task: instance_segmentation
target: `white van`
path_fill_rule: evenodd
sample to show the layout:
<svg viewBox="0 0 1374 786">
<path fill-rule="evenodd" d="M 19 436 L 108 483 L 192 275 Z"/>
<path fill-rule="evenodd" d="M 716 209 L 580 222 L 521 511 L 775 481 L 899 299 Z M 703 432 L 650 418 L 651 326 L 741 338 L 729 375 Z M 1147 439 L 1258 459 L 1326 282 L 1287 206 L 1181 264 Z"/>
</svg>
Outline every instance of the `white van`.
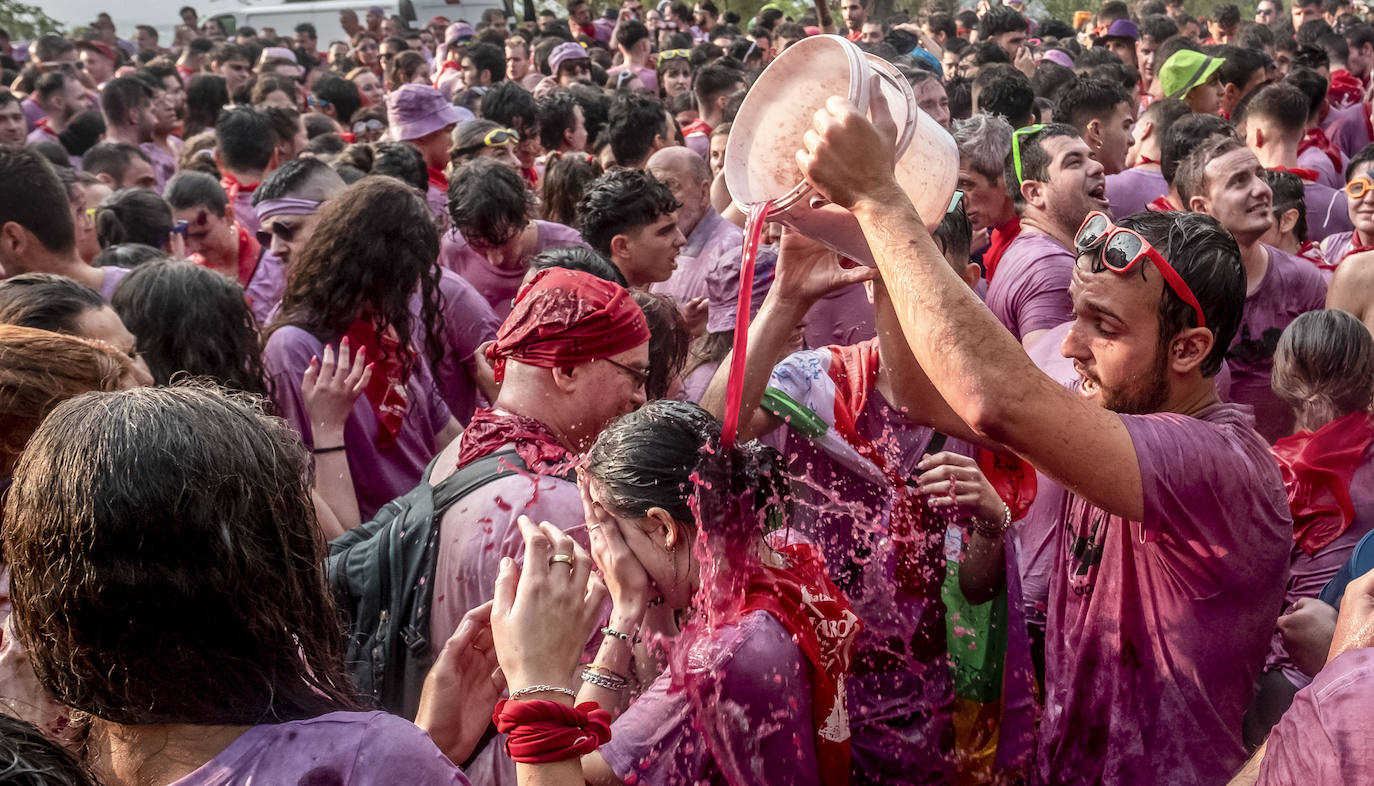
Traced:
<svg viewBox="0 0 1374 786">
<path fill-rule="evenodd" d="M 278 5 L 245 6 L 212 14 L 208 17 L 219 21 L 228 36 L 232 36 L 238 27 L 249 26 L 260 32 L 263 28 L 273 28 L 279 36 L 291 36 L 296 25 L 309 22 L 316 27 L 320 48 L 324 49 L 333 41 L 346 41 L 347 37 L 338 21 L 340 12 L 348 9 L 356 12 L 361 22 L 367 8 L 375 5 L 384 9 L 387 16 L 399 15 L 413 28 L 419 28 L 438 15 L 454 21 L 464 20 L 476 25 L 484 11 L 490 8 L 504 8 L 501 0 L 369 0 L 309 0 Z"/>
</svg>

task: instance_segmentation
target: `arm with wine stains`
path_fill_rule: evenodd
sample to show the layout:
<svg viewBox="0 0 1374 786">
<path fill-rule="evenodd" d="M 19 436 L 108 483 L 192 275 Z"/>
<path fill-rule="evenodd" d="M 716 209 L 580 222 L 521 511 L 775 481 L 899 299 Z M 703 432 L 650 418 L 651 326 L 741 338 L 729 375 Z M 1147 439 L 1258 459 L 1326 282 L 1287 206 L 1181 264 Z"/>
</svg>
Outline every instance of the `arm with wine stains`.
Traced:
<svg viewBox="0 0 1374 786">
<path fill-rule="evenodd" d="M 947 264 L 911 202 L 894 179 L 892 151 L 870 121 L 843 99 L 833 97 L 826 108 L 818 111 L 797 160 L 808 181 L 833 202 L 850 209 L 858 220 L 893 300 L 894 309 L 915 358 L 942 397 L 976 433 L 1006 445 L 1057 481 L 1107 511 L 1137 521 L 1145 514 L 1141 474 L 1133 443 L 1121 417 L 1066 389 L 1038 369 L 1015 340 Z"/>
</svg>

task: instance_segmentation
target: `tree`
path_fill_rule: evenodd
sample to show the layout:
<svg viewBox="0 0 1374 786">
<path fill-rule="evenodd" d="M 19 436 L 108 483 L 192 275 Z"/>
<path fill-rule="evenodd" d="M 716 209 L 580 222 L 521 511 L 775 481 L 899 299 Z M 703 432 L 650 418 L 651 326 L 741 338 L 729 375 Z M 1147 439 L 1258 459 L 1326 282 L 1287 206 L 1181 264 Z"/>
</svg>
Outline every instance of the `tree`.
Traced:
<svg viewBox="0 0 1374 786">
<path fill-rule="evenodd" d="M 16 0 L 0 0 L 0 28 L 7 30 L 13 39 L 32 39 L 46 33 L 60 33 L 64 30 L 59 22 L 46 14 L 41 8 L 23 3 Z"/>
</svg>

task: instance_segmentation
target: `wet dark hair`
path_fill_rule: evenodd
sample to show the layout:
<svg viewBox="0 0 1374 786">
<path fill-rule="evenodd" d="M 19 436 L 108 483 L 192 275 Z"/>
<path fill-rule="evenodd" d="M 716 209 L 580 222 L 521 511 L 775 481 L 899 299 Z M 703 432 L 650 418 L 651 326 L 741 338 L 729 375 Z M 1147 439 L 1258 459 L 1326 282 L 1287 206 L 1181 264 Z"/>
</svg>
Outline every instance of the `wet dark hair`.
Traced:
<svg viewBox="0 0 1374 786">
<path fill-rule="evenodd" d="M 340 122 L 347 122 L 362 105 L 362 96 L 356 84 L 350 80 L 336 75 L 324 75 L 315 84 L 312 93 L 317 98 L 327 102 L 335 108 L 335 114 Z"/>
<path fill-rule="evenodd" d="M 102 112 L 95 110 L 88 110 L 75 116 L 58 136 L 63 147 L 70 156 L 78 157 L 82 156 L 99 142 L 101 137 L 107 131 Z"/>
<path fill-rule="evenodd" d="M 289 267 L 282 304 L 266 335 L 286 325 L 296 326 L 327 342 L 345 333 L 358 316 L 369 315 L 379 333 L 393 327 L 401 346 L 429 352 L 435 360 L 442 351 L 438 286 L 439 233 L 426 202 L 416 190 L 390 177 L 367 177 L 322 204 L 313 238 Z M 411 316 L 410 301 L 418 289 L 422 305 L 418 327 Z M 403 367 L 408 376 L 414 360 L 407 353 Z"/>
<path fill-rule="evenodd" d="M 152 260 L 165 258 L 166 254 L 161 249 L 138 243 L 120 243 L 103 248 L 92 263 L 96 267 L 120 267 L 128 269 L 133 269 Z"/>
<path fill-rule="evenodd" d="M 0 713 L 0 781 L 10 786 L 97 786 L 94 778 L 70 752 L 25 721 Z"/>
<path fill-rule="evenodd" d="M 373 146 L 373 158 L 369 174 L 391 176 L 422 192 L 426 191 L 428 182 L 427 168 L 421 152 L 414 145 L 404 142 L 381 142 Z"/>
<path fill-rule="evenodd" d="M 208 378 L 226 388 L 267 396 L 256 323 L 237 282 L 190 262 L 165 259 L 144 264 L 121 281 L 110 302 L 129 331 L 136 337 L 138 351 L 147 363 L 156 385 L 168 385 L 181 374 Z"/>
<path fill-rule="evenodd" d="M 964 199 L 960 199 L 959 203 L 953 211 L 948 211 L 934 232 L 933 237 L 939 245 L 946 258 L 952 256 L 957 260 L 969 261 L 972 230 L 965 208 Z"/>
<path fill-rule="evenodd" d="M 106 303 L 99 293 L 63 276 L 44 273 L 25 273 L 0 281 L 0 323 L 72 335 L 79 335 L 78 321 L 87 312 L 105 307 Z"/>
<path fill-rule="evenodd" d="M 655 137 L 666 139 L 670 138 L 666 117 L 661 103 L 645 95 L 629 93 L 619 93 L 611 104 L 605 131 L 616 160 L 624 166 L 645 160 L 652 153 Z"/>
<path fill-rule="evenodd" d="M 1031 124 L 1035 94 L 1028 78 L 1012 66 L 1005 64 L 990 64 L 980 70 L 972 85 L 978 89 L 977 112 L 1003 116 L 1015 129 Z"/>
<path fill-rule="evenodd" d="M 480 117 L 516 130 L 522 137 L 538 128 L 538 114 L 536 102 L 532 94 L 518 83 L 507 81 L 501 81 L 492 85 L 483 96 L 480 105 Z"/>
<path fill-rule="evenodd" d="M 1296 87 L 1303 92 L 1308 101 L 1307 110 L 1304 121 L 1314 117 L 1320 112 L 1325 103 L 1328 89 L 1328 80 L 1313 69 L 1299 66 L 1292 66 L 1282 82 Z"/>
<path fill-rule="evenodd" d="M 1273 212 L 1276 223 L 1282 214 L 1295 208 L 1298 212 L 1297 219 L 1293 231 L 1298 242 L 1307 242 L 1308 236 L 1304 184 L 1300 178 L 1290 172 L 1265 169 L 1264 178 L 1272 193 Z"/>
<path fill-rule="evenodd" d="M 648 377 L 645 386 L 646 398 L 650 400 L 664 398 L 668 393 L 674 380 L 679 378 L 685 364 L 691 339 L 685 319 L 676 303 L 670 296 L 638 290 L 631 293 L 645 315 L 651 335 L 648 346 L 650 362 Z"/>
<path fill-rule="evenodd" d="M 1222 135 L 1218 134 L 1207 138 L 1199 145 L 1193 148 L 1179 165 L 1174 175 L 1174 185 L 1184 206 L 1188 204 L 1192 196 L 1205 193 L 1208 183 L 1206 168 L 1209 163 L 1220 157 L 1236 151 L 1246 149 L 1245 144 L 1233 135 Z"/>
<path fill-rule="evenodd" d="M 1174 20 L 1165 14 L 1154 14 L 1143 16 L 1139 26 L 1140 37 L 1151 37 L 1158 45 L 1178 34 L 1178 27 Z"/>
<path fill-rule="evenodd" d="M 128 122 L 128 114 L 138 110 L 153 100 L 153 91 L 146 83 L 134 77 L 117 77 L 107 83 L 100 93 L 102 111 L 117 124 Z"/>
<path fill-rule="evenodd" d="M 1190 152 L 1214 135 L 1235 136 L 1234 129 L 1226 120 L 1215 115 L 1190 114 L 1180 118 L 1171 125 L 1163 140 L 1161 159 L 1161 169 L 1166 182 L 1172 186 L 1179 167 Z"/>
<path fill-rule="evenodd" d="M 991 7 L 982 17 L 979 21 L 978 28 L 979 37 L 986 40 L 992 37 L 1012 32 L 1025 32 L 1028 26 L 1025 17 L 1010 7 L 999 4 Z"/>
<path fill-rule="evenodd" d="M 187 82 L 186 97 L 187 106 L 186 113 L 185 138 L 188 139 L 204 130 L 214 128 L 216 120 L 224 106 L 228 104 L 230 99 L 224 78 L 213 74 L 196 74 Z"/>
<path fill-rule="evenodd" d="M 1077 79 L 1072 69 L 1063 66 L 1050 60 L 1041 60 L 1030 78 L 1033 91 L 1037 97 L 1043 97 L 1053 101 L 1058 101 L 1060 97 L 1076 83 Z"/>
<path fill-rule="evenodd" d="M 579 222 L 579 205 L 589 185 L 603 174 L 600 163 L 592 156 L 581 153 L 562 154 L 555 152 L 549 154 L 541 188 L 541 205 L 544 219 L 569 226 L 577 226 Z"/>
<path fill-rule="evenodd" d="M 94 175 L 107 174 L 117 183 L 123 182 L 125 176 L 136 160 L 152 163 L 145 152 L 130 144 L 113 142 L 102 142 L 93 146 L 83 155 L 81 170 Z"/>
<path fill-rule="evenodd" d="M 579 229 L 586 243 L 609 258 L 611 242 L 614 236 L 646 226 L 658 220 L 662 216 L 676 211 L 680 205 L 666 186 L 648 173 L 641 170 L 619 169 L 605 174 L 592 183 L 579 206 Z"/>
<path fill-rule="evenodd" d="M 166 183 L 163 193 L 164 198 L 174 211 L 195 208 L 204 208 L 218 216 L 224 216 L 228 202 L 227 194 L 217 179 L 207 174 L 199 172 L 184 172 L 176 175 Z"/>
<path fill-rule="evenodd" d="M 571 246 L 546 250 L 532 257 L 529 262 L 529 271 L 533 272 L 554 267 L 584 272 L 628 289 L 628 282 L 621 271 L 611 262 L 595 250 L 580 246 Z"/>
<path fill-rule="evenodd" d="M 589 144 L 597 139 L 608 121 L 610 101 L 603 91 L 581 83 L 562 88 L 571 94 L 583 111 L 584 121 L 588 136 Z"/>
<path fill-rule="evenodd" d="M 325 578 L 323 545 L 309 490 L 309 463 L 296 435 L 283 421 L 265 415 L 256 400 L 199 386 L 84 394 L 60 404 L 36 430 L 17 466 L 6 506 L 3 549 L 11 570 L 15 626 L 41 684 L 61 703 L 113 723 L 131 725 L 174 723 L 257 725 L 309 718 L 355 707 L 342 653 L 343 631 Z"/>
<path fill-rule="evenodd" d="M 1347 182 L 1351 179 L 1358 165 L 1366 163 L 1374 160 L 1374 142 L 1359 151 L 1349 162 L 1345 170 L 1344 175 Z"/>
<path fill-rule="evenodd" d="M 261 105 L 271 93 L 279 91 L 285 93 L 293 103 L 297 101 L 297 82 L 292 78 L 274 73 L 270 73 L 259 76 L 252 89 L 250 101 L 252 105 L 257 106 Z"/>
<path fill-rule="evenodd" d="M 1055 115 L 1056 122 L 1062 122 L 1085 131 L 1090 120 L 1096 119 L 1106 122 L 1119 105 L 1123 104 L 1131 105 L 1132 99 L 1121 86 L 1115 83 L 1089 78 L 1080 78 L 1059 97 Z"/>
<path fill-rule="evenodd" d="M 218 158 L 226 168 L 244 171 L 265 170 L 270 163 L 275 147 L 276 140 L 271 119 L 264 111 L 244 106 L 236 106 L 222 110 L 215 124 Z"/>
<path fill-rule="evenodd" d="M 321 200 L 325 195 L 321 193 L 321 189 L 336 182 L 337 178 L 328 164 L 315 158 L 295 158 L 283 164 L 266 177 L 254 192 L 252 201 L 255 206 L 266 200 L 277 199 L 287 196 L 298 196 L 302 198 Z"/>
<path fill-rule="evenodd" d="M 175 222 L 171 206 L 151 188 L 125 188 L 114 192 L 100 203 L 95 218 L 98 241 L 102 248 L 115 244 L 136 243 L 159 248 L 166 242 Z"/>
<path fill-rule="evenodd" d="M 502 47 L 485 43 L 473 43 L 462 50 L 462 56 L 470 59 L 477 70 L 489 72 L 490 80 L 493 85 L 502 82 L 505 78 L 506 65 L 504 52 Z"/>
<path fill-rule="evenodd" d="M 1246 279 L 1237 242 L 1215 219 L 1201 213 L 1141 211 L 1117 222 L 1119 226 L 1135 230 L 1166 259 L 1191 290 L 1201 306 L 1208 328 L 1214 336 L 1214 345 L 1200 366 L 1203 377 L 1211 377 L 1218 373 L 1241 320 L 1246 294 Z M 1159 309 L 1159 340 L 1162 347 L 1181 331 L 1197 326 L 1194 310 L 1166 285 L 1162 287 Z M 1094 255 L 1094 273 L 1102 269 L 1099 255 Z"/>
<path fill-rule="evenodd" d="M 53 165 L 37 153 L 24 147 L 0 145 L 0 181 L 10 185 L 0 189 L 0 224 L 15 222 L 33 234 L 46 250 L 57 254 L 69 253 L 75 248 L 75 227 L 67 189 L 63 185 Z"/>
<path fill-rule="evenodd" d="M 546 151 L 556 151 L 563 142 L 565 132 L 575 128 L 577 103 L 571 92 L 565 89 L 556 89 L 538 100 L 539 134 L 541 143 Z"/>
<path fill-rule="evenodd" d="M 469 242 L 476 241 L 488 247 L 500 246 L 525 229 L 534 213 L 536 199 L 522 177 L 508 166 L 488 158 L 475 158 L 464 163 L 453 173 L 448 186 L 448 212 L 454 226 Z"/>
</svg>

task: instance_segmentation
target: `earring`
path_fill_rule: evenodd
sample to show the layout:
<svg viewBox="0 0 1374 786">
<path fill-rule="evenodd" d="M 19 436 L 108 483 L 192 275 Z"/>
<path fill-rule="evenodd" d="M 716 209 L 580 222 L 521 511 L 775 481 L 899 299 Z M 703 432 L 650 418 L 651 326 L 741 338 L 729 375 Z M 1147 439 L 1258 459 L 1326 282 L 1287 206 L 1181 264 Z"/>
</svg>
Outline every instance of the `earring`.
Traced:
<svg viewBox="0 0 1374 786">
<path fill-rule="evenodd" d="M 678 564 L 676 561 L 676 542 L 673 545 L 669 547 L 669 555 L 674 569 L 673 590 L 676 591 L 680 581 L 680 569 Z"/>
</svg>

